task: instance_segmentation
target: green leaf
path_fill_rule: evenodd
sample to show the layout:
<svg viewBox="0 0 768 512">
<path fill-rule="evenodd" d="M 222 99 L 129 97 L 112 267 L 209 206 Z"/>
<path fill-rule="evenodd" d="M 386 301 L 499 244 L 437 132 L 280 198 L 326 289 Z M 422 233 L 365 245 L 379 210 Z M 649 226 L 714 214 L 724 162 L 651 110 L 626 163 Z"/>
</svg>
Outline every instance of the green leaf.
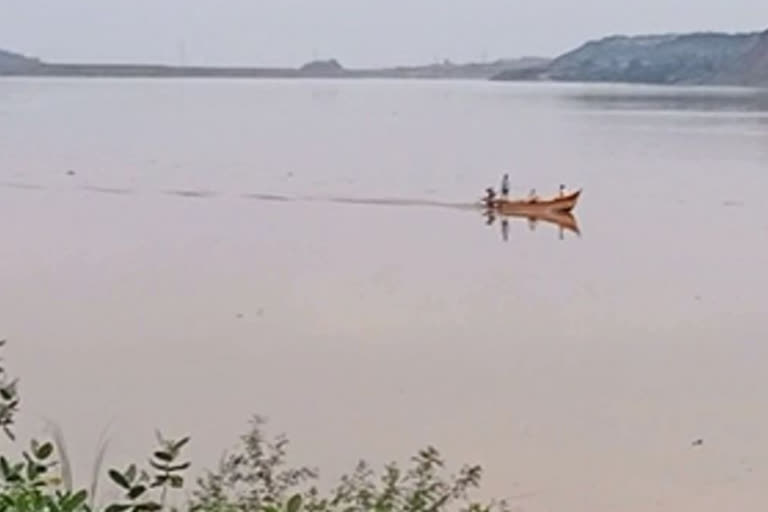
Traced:
<svg viewBox="0 0 768 512">
<path fill-rule="evenodd" d="M 131 488 L 129 492 L 128 493 L 128 498 L 132 500 L 136 499 L 146 492 L 147 488 L 143 485 L 138 485 L 132 488 Z"/>
<path fill-rule="evenodd" d="M 279 511 L 276 507 L 272 506 L 264 506 L 263 508 L 263 512 L 279 512 Z"/>
<path fill-rule="evenodd" d="M 32 481 L 36 480 L 39 475 L 39 472 L 37 471 L 38 467 L 39 466 L 35 463 L 31 462 L 27 464 L 26 469 L 27 480 Z"/>
<path fill-rule="evenodd" d="M 66 508 L 70 511 L 75 511 L 80 508 L 84 505 L 88 497 L 88 493 L 84 490 L 80 490 L 80 491 L 71 496 L 67 501 Z"/>
<path fill-rule="evenodd" d="M 112 469 L 108 473 L 111 479 L 120 486 L 127 490 L 130 490 L 131 486 L 129 482 L 128 482 L 123 474 L 116 470 Z"/>
<path fill-rule="evenodd" d="M 54 448 L 52 443 L 48 442 L 38 448 L 35 452 L 35 456 L 40 460 L 45 460 L 53 454 Z"/>
<path fill-rule="evenodd" d="M 167 465 L 162 464 L 158 463 L 153 460 L 149 460 L 150 466 L 159 471 L 166 472 L 168 472 L 170 467 Z"/>
<path fill-rule="evenodd" d="M 7 437 L 12 441 L 16 441 L 16 437 L 14 433 L 10 428 L 8 425 L 2 425 L 2 428 Z"/>
<path fill-rule="evenodd" d="M 154 502 L 147 502 L 138 505 L 134 507 L 134 512 L 155 512 L 160 510 L 163 508 L 161 504 Z"/>
<path fill-rule="evenodd" d="M 137 472 L 137 468 L 135 464 L 131 464 L 127 470 L 124 474 L 125 478 L 132 484 L 134 481 L 136 477 Z"/>
<path fill-rule="evenodd" d="M 191 463 L 188 462 L 181 464 L 167 467 L 167 471 L 172 472 L 176 472 L 183 471 L 189 468 L 191 464 Z"/>
<path fill-rule="evenodd" d="M 302 498 L 300 494 L 296 494 L 288 500 L 286 508 L 286 512 L 299 512 L 302 505 Z"/>
<path fill-rule="evenodd" d="M 185 437 L 177 441 L 173 446 L 173 451 L 178 452 L 190 441 L 190 437 Z"/>
<path fill-rule="evenodd" d="M 124 512 L 131 508 L 131 505 L 129 505 L 116 503 L 111 505 L 106 508 L 105 512 Z"/>
<path fill-rule="evenodd" d="M 0 456 L 0 472 L 2 472 L 2 476 L 6 479 L 10 476 L 11 472 L 11 468 L 5 456 Z"/>
<path fill-rule="evenodd" d="M 182 476 L 177 475 L 174 475 L 170 476 L 170 483 L 171 487 L 176 488 L 182 488 L 184 483 L 184 480 Z"/>
<path fill-rule="evenodd" d="M 156 458 L 166 462 L 172 462 L 174 459 L 173 455 L 165 451 L 157 451 L 153 454 Z"/>
<path fill-rule="evenodd" d="M 0 395 L 5 401 L 9 401 L 13 399 L 15 395 L 15 390 L 13 386 L 6 386 L 1 388 L 0 389 Z"/>
<path fill-rule="evenodd" d="M 156 487 L 161 486 L 165 484 L 169 478 L 167 475 L 159 475 L 151 485 L 151 487 Z"/>
</svg>

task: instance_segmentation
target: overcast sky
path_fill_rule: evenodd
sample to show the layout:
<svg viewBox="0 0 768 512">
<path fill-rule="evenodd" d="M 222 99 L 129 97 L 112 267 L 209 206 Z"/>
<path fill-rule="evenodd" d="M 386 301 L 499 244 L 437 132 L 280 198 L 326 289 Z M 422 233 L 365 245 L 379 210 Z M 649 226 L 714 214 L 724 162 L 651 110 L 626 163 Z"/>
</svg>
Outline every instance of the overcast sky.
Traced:
<svg viewBox="0 0 768 512">
<path fill-rule="evenodd" d="M 444 58 L 461 61 L 532 55 L 553 56 L 590 39 L 616 33 L 639 33 L 704 30 L 735 31 L 768 29 L 768 0 L 343 0 L 0 0 L 0 47 L 53 61 L 93 61 L 178 63 L 212 65 L 299 65 L 311 59 L 337 57 L 345 66 L 373 66 L 422 63 Z"/>
</svg>

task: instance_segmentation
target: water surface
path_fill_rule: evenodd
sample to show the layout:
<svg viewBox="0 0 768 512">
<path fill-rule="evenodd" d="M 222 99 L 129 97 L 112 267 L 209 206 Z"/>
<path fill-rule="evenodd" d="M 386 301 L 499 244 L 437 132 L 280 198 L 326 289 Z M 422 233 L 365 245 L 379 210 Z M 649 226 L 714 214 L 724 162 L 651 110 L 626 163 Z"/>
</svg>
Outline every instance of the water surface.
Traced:
<svg viewBox="0 0 768 512">
<path fill-rule="evenodd" d="M 768 417 L 765 404 L 768 218 L 763 198 L 768 182 L 768 103 L 763 92 L 747 90 L 443 82 L 56 80 L 0 81 L 0 336 L 10 340 L 6 358 L 23 381 L 24 427 L 34 432 L 49 417 L 63 428 L 82 479 L 87 480 L 98 437 L 106 427 L 112 440 L 108 460 L 118 465 L 151 446 L 154 428 L 195 437 L 190 453 L 198 466 L 211 465 L 244 429 L 252 413 L 268 416 L 272 430 L 290 435 L 294 460 L 319 465 L 329 478 L 351 468 L 359 456 L 378 464 L 405 457 L 426 444 L 436 444 L 453 463 L 478 462 L 486 468 L 484 495 L 510 498 L 522 510 L 754 510 L 768 505 Z M 479 211 L 466 206 L 509 171 L 515 195 L 554 193 L 560 183 L 585 190 L 575 213 L 581 235 L 512 218 L 505 242 L 499 219 L 489 226 Z"/>
</svg>

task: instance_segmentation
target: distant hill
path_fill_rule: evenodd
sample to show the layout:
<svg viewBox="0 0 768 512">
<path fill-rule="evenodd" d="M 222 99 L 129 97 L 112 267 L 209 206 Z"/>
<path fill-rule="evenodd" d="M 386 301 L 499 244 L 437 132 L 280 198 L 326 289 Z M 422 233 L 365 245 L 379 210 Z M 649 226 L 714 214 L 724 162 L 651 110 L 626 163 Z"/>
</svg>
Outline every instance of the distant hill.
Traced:
<svg viewBox="0 0 768 512">
<path fill-rule="evenodd" d="M 747 52 L 731 63 L 719 72 L 712 82 L 719 84 L 741 85 L 748 86 L 768 86 L 768 31 L 759 34 L 757 39 Z"/>
<path fill-rule="evenodd" d="M 459 64 L 446 61 L 429 65 L 406 67 L 407 66 L 366 71 L 372 75 L 376 75 L 400 78 L 462 79 L 489 79 L 502 73 L 534 68 L 543 69 L 550 63 L 551 59 L 538 57 L 525 57 L 516 59 L 501 59 L 489 62 Z"/>
<path fill-rule="evenodd" d="M 613 36 L 589 42 L 555 59 L 543 69 L 532 69 L 527 72 L 506 73 L 495 76 L 494 80 L 544 80 L 590 82 L 616 82 L 664 84 L 737 85 L 762 86 L 768 85 L 768 31 L 742 34 L 705 33 L 649 35 L 631 37 L 623 36 Z"/>
<path fill-rule="evenodd" d="M 314 61 L 304 64 L 298 71 L 303 75 L 319 77 L 318 76 L 334 77 L 337 76 L 342 76 L 346 71 L 336 59 L 332 59 L 328 60 Z"/>
<path fill-rule="evenodd" d="M 36 69 L 42 65 L 40 60 L 28 58 L 22 55 L 0 50 L 0 75 L 5 74 L 22 72 Z"/>
</svg>

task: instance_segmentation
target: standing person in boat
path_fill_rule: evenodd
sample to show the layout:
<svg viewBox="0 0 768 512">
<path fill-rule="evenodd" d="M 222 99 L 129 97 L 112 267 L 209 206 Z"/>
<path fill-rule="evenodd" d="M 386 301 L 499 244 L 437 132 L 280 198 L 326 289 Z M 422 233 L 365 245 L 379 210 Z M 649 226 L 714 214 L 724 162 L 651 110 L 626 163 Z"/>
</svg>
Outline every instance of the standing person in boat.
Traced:
<svg viewBox="0 0 768 512">
<path fill-rule="evenodd" d="M 536 189 L 534 188 L 532 188 L 529 193 L 529 201 L 532 202 L 537 202 L 538 200 L 538 196 L 536 193 Z"/>
<path fill-rule="evenodd" d="M 501 187 L 501 195 L 503 199 L 507 199 L 509 195 L 510 190 L 509 175 L 505 173 L 502 180 Z"/>
<path fill-rule="evenodd" d="M 565 186 L 564 184 L 560 184 L 559 191 L 560 197 L 566 196 L 565 195 Z"/>
</svg>

